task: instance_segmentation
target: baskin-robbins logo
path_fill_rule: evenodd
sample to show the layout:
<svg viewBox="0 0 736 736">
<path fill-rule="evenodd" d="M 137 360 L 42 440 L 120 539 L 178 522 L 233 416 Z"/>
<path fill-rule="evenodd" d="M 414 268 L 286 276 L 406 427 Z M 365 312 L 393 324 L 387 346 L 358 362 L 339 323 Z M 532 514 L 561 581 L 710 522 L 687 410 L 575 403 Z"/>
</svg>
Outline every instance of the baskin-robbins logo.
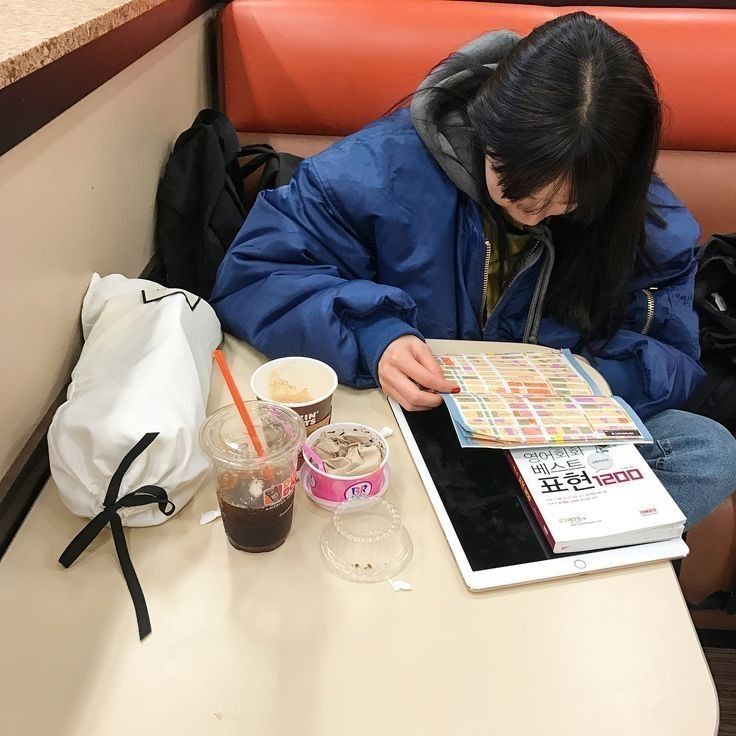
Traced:
<svg viewBox="0 0 736 736">
<path fill-rule="evenodd" d="M 367 498 L 370 494 L 372 487 L 372 483 L 368 481 L 363 481 L 355 484 L 346 489 L 344 496 L 346 500 L 361 498 Z"/>
</svg>

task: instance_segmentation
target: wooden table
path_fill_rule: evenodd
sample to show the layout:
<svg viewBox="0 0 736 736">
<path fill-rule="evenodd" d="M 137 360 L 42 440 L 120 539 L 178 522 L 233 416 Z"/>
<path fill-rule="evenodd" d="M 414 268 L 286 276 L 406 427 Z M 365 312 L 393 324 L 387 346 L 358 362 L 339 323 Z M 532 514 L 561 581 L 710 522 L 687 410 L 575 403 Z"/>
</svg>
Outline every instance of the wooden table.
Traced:
<svg viewBox="0 0 736 736">
<path fill-rule="evenodd" d="M 219 522 L 200 527 L 199 514 L 217 506 L 212 485 L 202 490 L 184 510 L 161 527 L 127 530 L 131 554 L 146 595 L 154 633 L 139 644 L 132 606 L 107 531 L 70 570 L 64 570 L 55 560 L 83 523 L 64 509 L 50 481 L 0 564 L 0 733 L 9 736 L 191 735 L 336 736 L 495 734 L 514 736 L 712 736 L 717 731 L 718 707 L 713 682 L 669 562 L 485 593 L 467 592 L 399 432 L 390 439 L 393 476 L 387 497 L 400 506 L 414 545 L 414 557 L 400 576 L 415 586 L 412 592 L 394 592 L 388 583 L 358 585 L 331 575 L 320 560 L 317 538 L 330 516 L 298 492 L 293 530 L 282 548 L 260 556 L 239 552 L 228 545 Z M 334 421 L 358 420 L 376 427 L 397 426 L 381 393 L 340 388 L 335 398 Z M 262 356 L 230 338 L 225 345 L 235 375 L 243 389 Z M 214 376 L 210 410 L 228 402 L 218 376 Z"/>
</svg>

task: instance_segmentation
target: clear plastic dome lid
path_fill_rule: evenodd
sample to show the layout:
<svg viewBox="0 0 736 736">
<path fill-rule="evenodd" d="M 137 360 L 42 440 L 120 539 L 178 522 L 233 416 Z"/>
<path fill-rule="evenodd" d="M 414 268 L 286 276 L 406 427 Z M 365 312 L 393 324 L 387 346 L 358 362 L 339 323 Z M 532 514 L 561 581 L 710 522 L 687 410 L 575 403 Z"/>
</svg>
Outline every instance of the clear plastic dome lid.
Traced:
<svg viewBox="0 0 736 736">
<path fill-rule="evenodd" d="M 386 580 L 398 574 L 410 560 L 413 550 L 411 540 L 402 523 L 399 510 L 384 498 L 373 497 L 342 502 L 335 510 L 332 517 L 321 538 L 321 553 L 326 564 L 334 573 L 351 580 L 362 582 L 376 582 Z"/>
<path fill-rule="evenodd" d="M 296 453 L 305 439 L 306 431 L 301 417 L 291 409 L 274 403 L 262 401 L 246 401 L 245 405 L 265 449 L 265 458 L 260 458 L 257 454 L 243 421 L 234 405 L 228 405 L 216 411 L 205 420 L 200 431 L 200 443 L 202 448 L 211 458 L 222 463 L 238 467 L 266 462 L 274 463 L 285 457 Z"/>
</svg>

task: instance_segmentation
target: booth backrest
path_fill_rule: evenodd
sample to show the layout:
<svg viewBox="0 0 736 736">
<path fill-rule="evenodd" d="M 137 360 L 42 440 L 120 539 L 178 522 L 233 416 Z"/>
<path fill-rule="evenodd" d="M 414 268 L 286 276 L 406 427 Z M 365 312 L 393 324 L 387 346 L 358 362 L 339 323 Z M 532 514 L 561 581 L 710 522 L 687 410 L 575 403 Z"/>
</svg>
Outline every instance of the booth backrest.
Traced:
<svg viewBox="0 0 736 736">
<path fill-rule="evenodd" d="M 246 140 L 270 140 L 282 149 L 304 154 L 317 151 L 339 136 L 348 134 L 383 114 L 417 86 L 432 66 L 469 40 L 491 29 L 511 29 L 525 35 L 536 25 L 563 14 L 583 10 L 600 17 L 631 37 L 640 47 L 656 76 L 667 112 L 659 171 L 693 211 L 705 234 L 736 228 L 736 10 L 527 5 L 441 0 L 233 0 L 220 15 L 220 102 Z"/>
</svg>

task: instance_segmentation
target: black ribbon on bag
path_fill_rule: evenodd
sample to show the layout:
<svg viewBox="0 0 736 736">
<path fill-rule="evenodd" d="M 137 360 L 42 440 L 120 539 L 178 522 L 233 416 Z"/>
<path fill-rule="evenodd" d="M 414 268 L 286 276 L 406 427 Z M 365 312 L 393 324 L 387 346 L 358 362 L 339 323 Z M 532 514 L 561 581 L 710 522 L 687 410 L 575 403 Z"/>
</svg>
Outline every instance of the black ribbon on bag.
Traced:
<svg viewBox="0 0 736 736">
<path fill-rule="evenodd" d="M 159 486 L 145 485 L 118 498 L 122 479 L 136 458 L 146 450 L 160 433 L 146 433 L 125 456 L 110 481 L 103 504 L 103 510 L 86 525 L 69 544 L 58 560 L 65 568 L 69 568 L 94 540 L 106 525 L 110 525 L 115 547 L 121 568 L 135 608 L 139 634 L 141 641 L 151 633 L 151 624 L 143 591 L 132 563 L 125 538 L 122 522 L 118 514 L 119 509 L 141 506 L 156 503 L 163 514 L 168 517 L 175 512 L 175 505 L 168 498 L 167 492 Z"/>
</svg>

